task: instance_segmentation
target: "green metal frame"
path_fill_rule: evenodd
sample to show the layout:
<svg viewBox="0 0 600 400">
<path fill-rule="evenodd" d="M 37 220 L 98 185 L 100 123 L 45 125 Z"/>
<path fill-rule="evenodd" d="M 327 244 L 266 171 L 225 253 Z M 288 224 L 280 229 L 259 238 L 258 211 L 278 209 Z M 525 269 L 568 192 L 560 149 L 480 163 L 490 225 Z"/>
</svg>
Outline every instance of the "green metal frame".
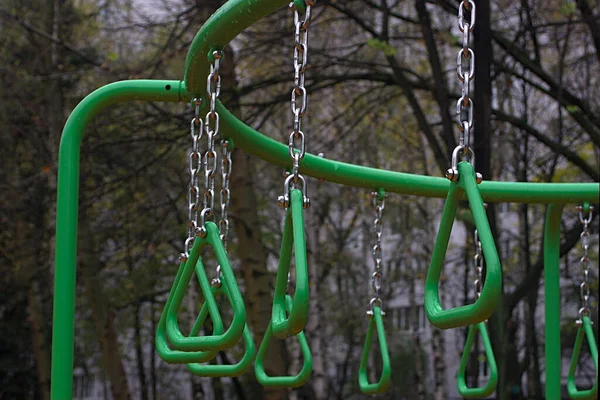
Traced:
<svg viewBox="0 0 600 400">
<path fill-rule="evenodd" d="M 224 47 L 243 30 L 261 18 L 286 5 L 289 0 L 230 0 L 204 24 L 192 42 L 185 64 L 184 80 L 135 80 L 116 82 L 97 89 L 81 101 L 68 118 L 61 140 L 59 154 L 53 325 L 51 395 L 53 400 L 72 399 L 75 306 L 80 147 L 85 130 L 92 119 L 103 110 L 118 103 L 133 101 L 188 102 L 195 96 L 204 97 L 209 66 L 208 54 L 211 50 Z M 546 399 L 558 400 L 560 395 L 560 307 L 558 258 L 560 218 L 563 205 L 569 203 L 596 202 L 599 196 L 598 183 L 529 183 L 485 181 L 479 185 L 480 196 L 487 202 L 512 202 L 550 204 L 547 220 L 554 226 L 550 236 L 547 222 L 544 248 L 546 263 L 545 277 L 546 307 Z M 381 170 L 329 160 L 307 153 L 301 164 L 303 174 L 335 183 L 369 189 L 380 188 L 388 192 L 426 197 L 445 198 L 451 183 L 445 178 L 424 176 Z M 291 168 L 287 145 L 279 143 L 250 128 L 228 111 L 221 103 L 216 106 L 220 116 L 220 127 L 224 137 L 232 138 L 238 147 L 277 166 Z"/>
</svg>

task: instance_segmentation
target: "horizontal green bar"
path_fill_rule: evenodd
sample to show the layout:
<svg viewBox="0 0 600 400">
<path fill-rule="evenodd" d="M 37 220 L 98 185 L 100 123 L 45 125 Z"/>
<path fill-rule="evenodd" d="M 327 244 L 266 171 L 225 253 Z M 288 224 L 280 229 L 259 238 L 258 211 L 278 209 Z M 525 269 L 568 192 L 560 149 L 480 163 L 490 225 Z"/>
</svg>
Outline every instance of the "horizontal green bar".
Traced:
<svg viewBox="0 0 600 400">
<path fill-rule="evenodd" d="M 320 179 L 344 185 L 374 189 L 379 188 L 389 192 L 428 197 L 446 198 L 450 183 L 446 178 L 425 176 L 382 170 L 330 160 L 307 153 L 305 157 L 300 163 L 300 173 Z M 537 183 L 484 181 L 478 187 L 485 202 L 496 202 L 539 203 L 545 204 L 554 203 L 580 203 L 584 201 L 597 202 L 600 192 L 599 183 Z M 292 167 L 287 145 L 278 142 L 256 131 L 238 119 L 220 103 L 216 106 L 220 116 L 220 126 L 224 136 L 233 139 L 237 146 L 249 153 L 278 166 L 288 168 Z"/>
</svg>

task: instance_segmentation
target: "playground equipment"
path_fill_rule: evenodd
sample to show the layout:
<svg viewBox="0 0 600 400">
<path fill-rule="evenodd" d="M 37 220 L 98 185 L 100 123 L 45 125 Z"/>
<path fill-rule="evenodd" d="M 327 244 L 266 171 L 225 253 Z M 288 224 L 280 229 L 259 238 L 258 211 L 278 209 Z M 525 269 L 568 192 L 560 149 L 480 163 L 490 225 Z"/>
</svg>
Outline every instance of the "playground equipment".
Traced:
<svg viewBox="0 0 600 400">
<path fill-rule="evenodd" d="M 289 0 L 229 0 L 204 25 L 191 44 L 186 60 L 183 80 L 129 80 L 106 85 L 87 96 L 73 111 L 66 124 L 60 146 L 59 165 L 52 361 L 52 399 L 70 399 L 72 394 L 79 165 L 79 149 L 85 128 L 94 116 L 110 105 L 131 100 L 144 101 L 191 102 L 196 110 L 190 127 L 194 150 L 190 153 L 189 226 L 180 266 L 159 323 L 156 335 L 157 352 L 167 362 L 187 364 L 191 372 L 206 376 L 235 376 L 247 370 L 254 356 L 254 345 L 247 326 L 245 306 L 227 257 L 226 247 L 228 226 L 227 211 L 229 200 L 228 175 L 231 170 L 230 151 L 233 145 L 276 166 L 290 168 L 292 172 L 286 179 L 279 204 L 287 210 L 271 320 L 256 359 L 255 367 L 258 380 L 265 386 L 297 387 L 310 378 L 311 354 L 303 331 L 308 313 L 308 283 L 302 210 L 309 206 L 306 180 L 299 172 L 318 179 L 377 191 L 375 198 L 380 226 L 385 192 L 447 199 L 426 282 L 425 306 L 430 322 L 442 329 L 471 325 L 467 351 L 478 330 L 486 346 L 485 321 L 493 311 L 500 294 L 501 268 L 482 201 L 548 204 L 544 236 L 546 399 L 560 400 L 561 370 L 559 264 L 560 222 L 564 205 L 598 201 L 599 189 L 595 183 L 528 183 L 483 181 L 474 169 L 475 159 L 469 143 L 474 111 L 468 89 L 474 70 L 474 53 L 468 46 L 475 19 L 475 5 L 472 0 L 460 2 L 459 26 L 463 34 L 463 47 L 458 53 L 457 73 L 463 85 L 463 95 L 456 105 L 462 141 L 452 154 L 452 164 L 446 179 L 381 170 L 324 159 L 305 152 L 305 136 L 301 129 L 301 118 L 306 110 L 307 96 L 304 81 L 308 53 L 307 34 L 313 1 L 294 0 L 295 11 L 294 84 L 291 101 L 295 125 L 286 147 L 256 131 L 236 118 L 219 102 L 221 50 L 240 32 L 261 18 L 286 5 Z M 444 311 L 438 295 L 439 280 L 458 201 L 467 198 L 474 219 L 483 258 L 487 266 L 486 280 L 475 303 Z M 370 305 L 371 314 L 359 374 L 359 386 L 366 393 L 375 393 L 385 389 L 391 380 L 378 286 L 380 256 L 375 255 L 374 286 L 376 293 Z M 270 377 L 265 372 L 263 362 L 267 346 L 272 336 L 284 339 L 294 335 L 299 339 L 304 358 L 304 366 L 298 375 Z M 177 313 L 188 283 L 195 273 L 198 279 L 205 302 L 189 335 L 182 334 L 177 325 Z M 573 398 L 594 398 L 598 386 L 588 391 L 578 391 L 573 378 L 581 345 L 586 337 L 597 368 L 597 352 L 587 307 L 585 302 L 569 376 L 569 392 Z M 222 214 L 218 227 L 213 221 L 217 155 L 215 148 L 217 136 L 223 140 L 225 152 L 222 164 L 223 187 L 221 193 Z M 376 332 L 385 368 L 378 383 L 369 385 L 366 370 L 370 346 Z M 244 339 L 247 352 L 235 366 L 201 365 L 234 344 Z M 219 265 L 216 278 L 211 286 L 199 254 L 207 245 L 214 249 Z M 214 298 L 217 294 L 227 297 L 233 310 L 233 321 L 226 331 Z M 293 299 L 286 291 L 292 247 L 295 251 L 296 285 Z M 200 212 L 199 174 L 203 157 L 205 173 L 203 208 Z M 213 322 L 213 335 L 197 336 L 209 314 Z M 201 157 L 199 145 L 203 130 L 208 136 L 208 151 Z M 208 102 L 210 107 L 204 122 L 200 117 L 200 111 Z M 380 247 L 381 230 L 376 231 L 377 243 Z M 465 21 L 464 12 L 470 12 L 471 20 Z M 470 68 L 463 71 L 463 59 Z"/>
</svg>

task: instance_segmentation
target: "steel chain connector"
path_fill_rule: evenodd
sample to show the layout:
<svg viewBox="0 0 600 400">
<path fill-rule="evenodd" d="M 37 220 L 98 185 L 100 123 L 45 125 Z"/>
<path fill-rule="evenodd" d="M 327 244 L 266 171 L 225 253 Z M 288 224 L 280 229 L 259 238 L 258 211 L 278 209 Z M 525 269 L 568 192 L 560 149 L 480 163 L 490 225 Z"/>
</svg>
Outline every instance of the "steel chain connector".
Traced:
<svg viewBox="0 0 600 400">
<path fill-rule="evenodd" d="M 455 154 L 460 150 L 460 154 L 461 158 L 467 160 L 474 165 L 474 158 L 471 146 L 471 139 L 470 134 L 473 124 L 474 105 L 470 95 L 470 83 L 474 79 L 475 65 L 475 53 L 470 47 L 470 35 L 474 28 L 476 19 L 476 7 L 473 0 L 461 0 L 458 9 L 458 26 L 459 30 L 462 34 L 462 48 L 458 51 L 456 59 L 456 66 L 457 76 L 461 84 L 461 95 L 456 104 L 457 125 L 460 132 L 459 140 L 459 144 L 453 152 L 453 159 L 452 166 L 446 172 L 446 177 L 453 182 L 458 181 L 459 176 Z M 481 183 L 482 178 L 481 174 L 477 174 L 477 183 Z M 465 19 L 466 14 L 470 15 L 469 20 Z"/>
<path fill-rule="evenodd" d="M 381 194 L 378 192 L 373 192 L 369 195 L 373 198 L 373 206 L 375 211 L 375 215 L 373 225 L 375 237 L 375 244 L 372 250 L 372 254 L 374 265 L 374 271 L 372 274 L 372 288 L 375 296 L 370 300 L 370 308 L 367 312 L 368 316 L 373 316 L 373 308 L 376 304 L 380 308 L 382 308 L 381 292 L 382 282 L 382 248 L 383 218 L 383 211 L 385 207 L 385 194 Z M 382 315 L 386 315 L 385 314 L 382 310 Z"/>
<path fill-rule="evenodd" d="M 289 207 L 289 192 L 291 188 L 296 188 L 298 183 L 302 183 L 301 188 L 303 192 L 303 207 L 307 209 L 310 205 L 310 201 L 307 194 L 306 182 L 303 176 L 299 172 L 299 164 L 305 155 L 305 136 L 302 130 L 302 117 L 306 114 L 308 103 L 308 98 L 307 91 L 305 87 L 305 72 L 308 66 L 308 30 L 311 19 L 312 8 L 315 4 L 315 0 L 305 0 L 305 8 L 304 13 L 301 17 L 299 10 L 295 6 L 292 1 L 289 6 L 294 10 L 294 51 L 293 56 L 294 78 L 294 86 L 291 92 L 291 100 L 290 104 L 293 116 L 293 129 L 289 136 L 288 143 L 289 155 L 292 161 L 292 173 L 293 179 L 286 179 L 284 185 L 284 194 L 278 197 L 278 205 L 285 208 Z"/>
<path fill-rule="evenodd" d="M 200 203 L 199 175 L 202 169 L 202 156 L 199 147 L 200 140 L 203 134 L 203 122 L 200 116 L 200 108 L 202 104 L 202 99 L 198 98 L 193 98 L 194 110 L 194 116 L 190 122 L 190 134 L 192 138 L 192 149 L 189 155 L 189 163 L 188 168 L 190 176 L 190 181 L 188 191 L 188 226 L 187 237 L 184 242 L 184 252 L 180 254 L 180 261 L 186 261 L 189 257 L 189 253 L 193 244 L 196 229 L 198 225 L 198 211 Z"/>
<path fill-rule="evenodd" d="M 578 312 L 579 317 L 575 324 L 580 326 L 583 322 L 582 317 L 590 315 L 589 302 L 590 293 L 589 274 L 589 266 L 590 262 L 588 253 L 589 249 L 589 226 L 593 218 L 593 211 L 594 207 L 590 206 L 589 211 L 587 216 L 584 215 L 584 206 L 578 206 L 577 209 L 579 213 L 579 220 L 583 227 L 580 237 L 580 241 L 583 252 L 583 255 L 580 259 L 580 265 L 582 269 L 583 278 L 580 287 L 581 307 Z"/>
<path fill-rule="evenodd" d="M 200 214 L 200 221 L 199 225 L 196 229 L 196 234 L 204 238 L 207 234 L 205 224 L 206 220 L 214 217 L 215 177 L 217 170 L 218 155 L 215 149 L 215 142 L 219 132 L 219 115 L 216 109 L 216 103 L 220 94 L 221 86 L 220 65 L 220 61 L 222 57 L 222 51 L 216 49 L 213 53 L 214 62 L 211 65 L 209 74 L 207 80 L 207 93 L 210 100 L 210 108 L 205 118 L 204 126 L 207 137 L 208 146 L 204 158 L 205 180 L 203 205 L 203 209 Z"/>
</svg>

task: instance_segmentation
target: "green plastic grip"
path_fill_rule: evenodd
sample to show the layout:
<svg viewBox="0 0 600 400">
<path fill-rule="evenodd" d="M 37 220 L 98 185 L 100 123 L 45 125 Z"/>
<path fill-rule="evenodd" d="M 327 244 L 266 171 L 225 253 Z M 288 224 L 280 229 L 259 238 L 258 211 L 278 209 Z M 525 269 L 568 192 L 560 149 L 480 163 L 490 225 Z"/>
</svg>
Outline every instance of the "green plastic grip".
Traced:
<svg viewBox="0 0 600 400">
<path fill-rule="evenodd" d="M 297 189 L 292 189 L 290 195 L 290 204 L 286 212 L 279 262 L 276 280 L 272 310 L 271 327 L 273 334 L 278 338 L 283 340 L 291 336 L 299 334 L 304 328 L 308 320 L 309 298 L 309 285 L 304 224 L 303 207 L 303 192 Z M 286 293 L 292 253 L 293 249 L 295 260 L 296 284 L 294 296 L 290 309 L 286 311 Z"/>
<path fill-rule="evenodd" d="M 391 381 L 391 365 L 384 328 L 381 308 L 375 305 L 372 310 L 373 314 L 370 319 L 360 362 L 358 379 L 361 392 L 371 395 L 385 392 L 389 386 Z M 382 371 L 379 381 L 375 383 L 369 383 L 367 368 L 375 331 L 377 335 L 382 361 Z"/>
<path fill-rule="evenodd" d="M 303 331 L 299 332 L 296 336 L 298 338 L 304 361 L 301 371 L 296 376 L 270 376 L 266 374 L 264 367 L 264 359 L 269 343 L 273 336 L 272 323 L 270 323 L 264 336 L 256 357 L 255 368 L 255 372 L 257 380 L 260 384 L 266 387 L 283 388 L 295 388 L 304 385 L 309 379 L 312 372 L 312 356 L 308 342 Z M 292 300 L 290 296 L 286 294 L 285 299 L 285 303 L 287 311 L 291 311 L 292 304 Z"/>
<path fill-rule="evenodd" d="M 217 351 L 205 351 L 189 352 L 171 349 L 166 333 L 166 326 L 167 314 L 175 289 L 183 271 L 185 262 L 181 263 L 177 273 L 172 287 L 159 321 L 155 337 L 155 345 L 158 355 L 166 362 L 176 364 L 180 364 L 196 362 L 205 362 L 210 360 L 216 356 Z M 223 324 L 219 313 L 211 314 L 209 307 L 204 303 L 199 314 L 198 318 L 191 331 L 190 336 L 197 334 L 202 326 L 197 323 L 198 320 L 205 321 L 209 313 L 213 322 L 213 334 L 217 335 L 223 333 Z"/>
<path fill-rule="evenodd" d="M 588 400 L 597 399 L 598 389 L 597 391 L 598 375 L 598 355 L 597 346 L 591 322 L 588 316 L 582 316 L 582 322 L 578 329 L 575 343 L 568 373 L 567 387 L 568 393 L 570 398 L 576 400 Z M 595 371 L 595 379 L 593 387 L 587 390 L 579 390 L 576 385 L 575 380 L 575 373 L 579 360 L 584 338 L 587 339 L 591 356 L 594 363 Z"/>
<path fill-rule="evenodd" d="M 244 302 L 238 287 L 217 227 L 213 222 L 208 221 L 205 225 L 206 229 L 206 237 L 197 236 L 188 260 L 183 265 L 183 270 L 174 292 L 170 294 L 171 301 L 168 307 L 166 325 L 166 333 L 169 340 L 174 347 L 180 350 L 190 351 L 203 350 L 221 350 L 233 347 L 241 339 L 246 322 L 246 312 Z M 217 260 L 221 268 L 224 283 L 226 287 L 226 293 L 233 311 L 233 318 L 230 326 L 224 333 L 201 337 L 193 336 L 184 336 L 178 326 L 177 315 L 191 278 L 195 270 L 202 292 L 212 316 L 218 311 L 209 280 L 206 274 L 199 252 L 208 245 L 212 246 Z M 212 311 L 213 307 L 217 311 Z"/>
<path fill-rule="evenodd" d="M 188 364 L 187 367 L 189 371 L 197 375 L 207 377 L 233 377 L 241 375 L 249 370 L 254 360 L 255 352 L 255 346 L 253 338 L 247 324 L 244 327 L 243 336 L 245 347 L 245 351 L 243 357 L 235 364 L 226 364 L 220 365 L 193 363 Z M 225 286 L 213 287 L 215 295 L 223 294 L 227 295 Z M 207 313 L 203 314 L 200 315 L 204 315 L 204 319 L 199 316 L 193 328 L 200 327 L 204 324 Z M 224 277 L 221 281 L 223 282 Z"/>
<path fill-rule="evenodd" d="M 500 262 L 484 207 L 483 201 L 477 186 L 474 169 L 469 162 L 459 162 L 458 167 L 460 179 L 456 182 L 451 183 L 444 208 L 426 280 L 425 295 L 425 308 L 428 318 L 433 325 L 441 329 L 455 328 L 461 326 L 473 325 L 486 320 L 493 312 L 501 294 L 502 274 Z M 487 268 L 485 283 L 480 296 L 475 303 L 454 308 L 448 310 L 444 310 L 439 298 L 439 281 L 459 201 L 464 192 L 466 194 L 482 246 L 483 254 Z"/>
<path fill-rule="evenodd" d="M 457 388 L 460 395 L 466 399 L 480 399 L 485 398 L 491 395 L 495 392 L 498 380 L 498 369 L 485 322 L 481 322 L 470 326 L 461 359 L 457 375 Z M 479 331 L 489 368 L 489 378 L 487 384 L 482 387 L 477 387 L 471 388 L 467 387 L 465 376 L 471 350 L 476 338 Z"/>
</svg>

